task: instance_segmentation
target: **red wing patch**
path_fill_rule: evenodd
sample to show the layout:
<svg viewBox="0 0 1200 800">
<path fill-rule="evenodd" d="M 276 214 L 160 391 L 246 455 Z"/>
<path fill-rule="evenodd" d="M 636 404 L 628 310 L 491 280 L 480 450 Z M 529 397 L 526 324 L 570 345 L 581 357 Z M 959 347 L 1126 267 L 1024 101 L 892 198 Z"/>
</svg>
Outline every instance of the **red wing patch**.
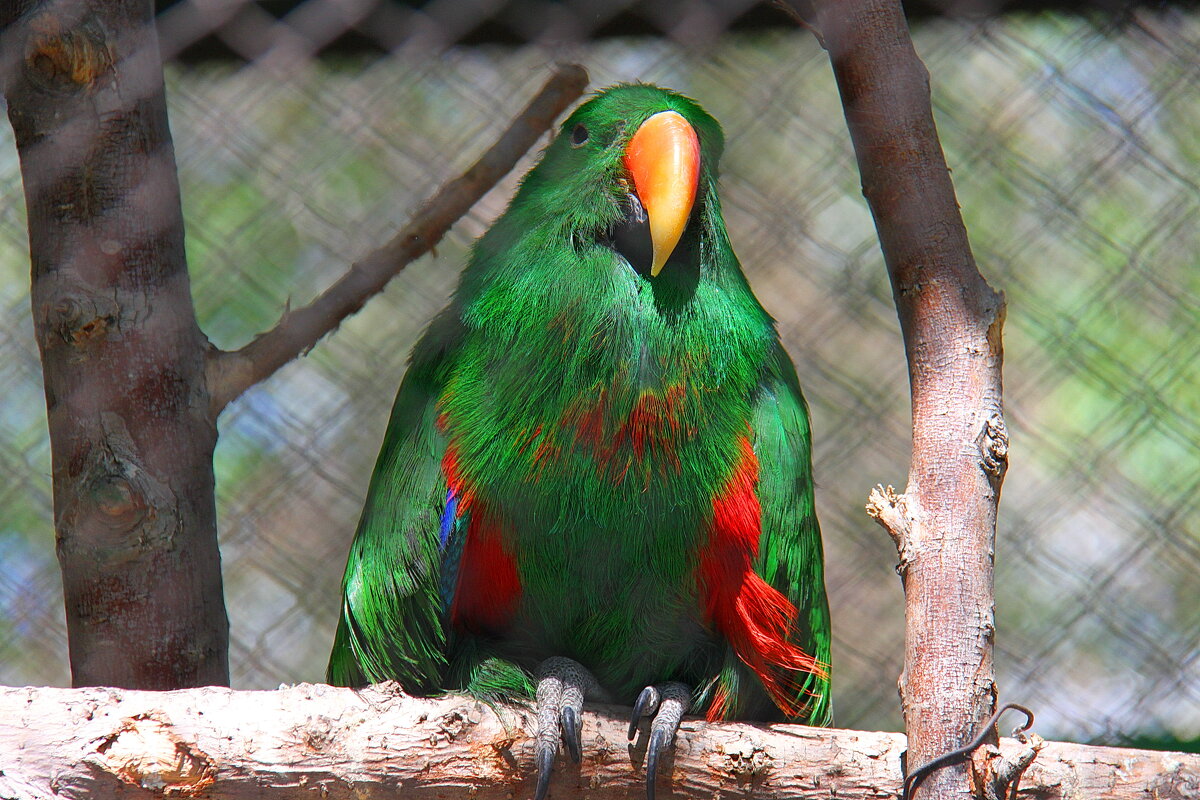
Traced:
<svg viewBox="0 0 1200 800">
<path fill-rule="evenodd" d="M 479 500 L 465 483 L 459 469 L 457 448 L 452 444 L 447 449 L 443 459 L 443 468 L 449 487 L 459 498 L 458 513 L 470 513 L 465 543 L 461 556 L 450 614 L 451 626 L 475 633 L 493 633 L 503 630 L 511 621 L 521 595 L 521 584 L 514 556 L 506 546 L 501 525 L 485 504 Z"/>
<path fill-rule="evenodd" d="M 827 674 L 827 667 L 789 641 L 798 612 L 788 599 L 753 571 L 753 561 L 758 555 L 761 530 L 761 512 L 756 490 L 758 479 L 758 463 L 749 439 L 742 436 L 740 458 L 726 484 L 714 499 L 710 536 L 697 568 L 700 593 L 707 616 L 730 643 L 736 653 L 758 676 L 774 703 L 788 716 L 798 716 L 804 708 L 797 687 L 801 684 L 796 673 Z M 708 714 L 710 720 L 720 719 L 727 711 L 728 703 L 712 702 Z"/>
</svg>

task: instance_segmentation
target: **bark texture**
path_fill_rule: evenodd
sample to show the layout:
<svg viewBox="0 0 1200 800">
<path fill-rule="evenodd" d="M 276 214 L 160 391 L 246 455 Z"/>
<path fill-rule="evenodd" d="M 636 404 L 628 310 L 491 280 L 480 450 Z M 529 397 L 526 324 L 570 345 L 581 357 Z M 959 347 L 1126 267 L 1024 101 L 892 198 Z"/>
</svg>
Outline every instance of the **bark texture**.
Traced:
<svg viewBox="0 0 1200 800">
<path fill-rule="evenodd" d="M 195 320 L 185 262 L 180 200 L 150 1 L 49 0 L 7 8 L 20 14 L 4 33 L 4 88 L 21 164 L 28 212 L 32 273 L 32 310 L 43 366 L 52 453 L 55 527 L 64 583 L 71 664 L 74 684 L 166 688 L 228 683 L 226 620 L 216 535 L 212 459 L 216 438 L 204 377 L 205 339 Z"/>
<path fill-rule="evenodd" d="M 905 667 L 899 683 L 910 746 L 908 765 L 912 769 L 969 741 L 992 712 L 996 695 L 993 665 L 993 560 L 997 504 L 1007 461 L 1008 444 L 1001 403 L 1003 297 L 991 289 L 976 268 L 932 116 L 928 73 L 914 51 L 899 0 L 820 0 L 816 22 L 831 59 L 862 178 L 863 191 L 875 219 L 902 328 L 910 377 L 913 420 L 913 450 L 907 489 L 899 496 L 890 488 L 873 491 L 867 510 L 887 529 L 897 545 L 906 601 Z M 972 796 L 968 764 L 943 768 L 924 781 L 917 795 L 925 799 Z"/>
<path fill-rule="evenodd" d="M 465 698 L 413 699 L 384 685 L 360 691 L 304 684 L 276 691 L 242 692 L 210 688 L 161 693 L 103 689 L 0 688 L 0 797 L 22 800 L 50 797 L 361 798 L 518 798 L 532 795 L 534 715 L 506 708 L 497 714 Z M 755 725 L 686 719 L 675 749 L 660 771 L 659 796 L 866 800 L 896 796 L 900 782 L 899 755 L 906 743 L 901 734 L 818 729 L 795 725 Z M 1041 800 L 1150 800 L 1200 797 L 1200 756 L 1048 743 L 1023 777 L 1019 797 Z M 645 729 L 631 747 L 625 735 L 627 709 L 598 709 L 583 714 L 583 764 L 574 766 L 560 753 L 551 787 L 551 797 L 624 798 L 643 796 Z M 1023 746 L 1005 738 L 998 749 L 1012 758 Z"/>
</svg>

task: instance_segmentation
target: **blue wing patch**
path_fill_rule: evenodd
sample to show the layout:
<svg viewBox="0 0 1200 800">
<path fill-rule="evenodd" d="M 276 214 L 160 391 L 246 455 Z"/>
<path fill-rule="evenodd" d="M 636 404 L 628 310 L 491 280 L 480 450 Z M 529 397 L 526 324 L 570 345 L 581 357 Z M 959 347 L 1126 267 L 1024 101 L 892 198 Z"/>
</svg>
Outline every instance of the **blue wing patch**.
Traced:
<svg viewBox="0 0 1200 800">
<path fill-rule="evenodd" d="M 452 487 L 447 493 L 446 505 L 440 523 L 439 551 L 444 555 L 451 535 L 452 530 L 457 519 L 457 513 L 458 499 L 457 494 Z"/>
<path fill-rule="evenodd" d="M 446 504 L 440 521 L 439 546 L 441 557 L 440 582 L 439 591 L 442 602 L 442 611 L 444 616 L 449 614 L 457 586 L 458 570 L 465 542 L 467 525 L 466 515 L 458 515 L 459 496 L 452 487 L 447 493 Z"/>
</svg>

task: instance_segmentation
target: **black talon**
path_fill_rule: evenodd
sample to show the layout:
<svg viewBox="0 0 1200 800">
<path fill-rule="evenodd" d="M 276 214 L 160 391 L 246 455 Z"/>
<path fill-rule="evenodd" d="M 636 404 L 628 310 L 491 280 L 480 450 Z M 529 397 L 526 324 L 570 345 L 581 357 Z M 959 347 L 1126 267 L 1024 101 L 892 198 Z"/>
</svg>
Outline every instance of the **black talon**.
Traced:
<svg viewBox="0 0 1200 800">
<path fill-rule="evenodd" d="M 658 702 L 657 692 L 653 686 L 647 686 L 642 690 L 634 704 L 628 730 L 628 740 L 633 741 L 636 735 L 640 720 L 643 716 L 650 716 Z"/>
<path fill-rule="evenodd" d="M 539 666 L 536 696 L 538 729 L 535 756 L 538 773 L 535 800 L 545 800 L 549 787 L 550 778 L 560 741 L 574 763 L 580 763 L 582 754 L 581 711 L 585 698 L 606 699 L 606 695 L 588 670 L 577 662 L 564 657 L 549 657 Z"/>
<path fill-rule="evenodd" d="M 651 733 L 646 756 L 646 800 L 655 800 L 655 785 L 659 754 L 665 747 L 665 732 L 660 728 L 654 728 Z"/>
<path fill-rule="evenodd" d="M 538 777 L 534 800 L 544 800 L 547 796 L 555 752 L 555 748 L 538 745 L 536 756 L 538 771 Z"/>
<path fill-rule="evenodd" d="M 683 716 L 690 704 L 690 690 L 683 683 L 667 682 L 656 686 L 650 686 L 643 690 L 635 704 L 634 713 L 634 723 L 630 728 L 630 740 L 635 730 L 637 721 L 641 715 L 653 716 L 646 751 L 646 799 L 651 800 L 655 798 L 657 772 L 660 756 L 674 741 Z"/>
<path fill-rule="evenodd" d="M 567 706 L 562 709 L 561 714 L 562 739 L 570 757 L 574 763 L 581 763 L 581 730 L 578 716 L 574 707 Z"/>
</svg>

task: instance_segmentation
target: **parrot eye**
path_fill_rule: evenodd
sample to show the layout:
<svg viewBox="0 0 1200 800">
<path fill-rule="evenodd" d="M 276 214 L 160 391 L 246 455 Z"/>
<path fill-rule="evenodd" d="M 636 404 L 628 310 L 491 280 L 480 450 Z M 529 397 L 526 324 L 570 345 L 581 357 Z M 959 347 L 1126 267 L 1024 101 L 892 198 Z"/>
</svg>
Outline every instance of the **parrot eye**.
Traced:
<svg viewBox="0 0 1200 800">
<path fill-rule="evenodd" d="M 586 127 L 582 124 L 577 124 L 572 132 L 571 141 L 573 147 L 580 147 L 588 141 L 589 133 Z"/>
</svg>

